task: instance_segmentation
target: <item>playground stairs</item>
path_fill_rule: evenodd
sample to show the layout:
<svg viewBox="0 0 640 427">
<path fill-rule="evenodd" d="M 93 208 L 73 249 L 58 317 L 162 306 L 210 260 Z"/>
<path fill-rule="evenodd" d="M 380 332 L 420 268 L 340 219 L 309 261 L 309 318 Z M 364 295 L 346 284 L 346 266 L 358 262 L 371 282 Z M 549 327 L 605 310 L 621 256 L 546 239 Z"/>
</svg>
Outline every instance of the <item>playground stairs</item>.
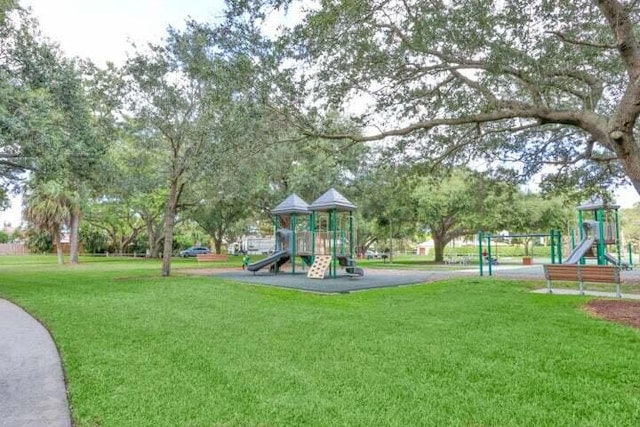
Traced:
<svg viewBox="0 0 640 427">
<path fill-rule="evenodd" d="M 329 267 L 332 257 L 329 255 L 316 255 L 313 265 L 309 269 L 307 276 L 308 278 L 319 279 L 324 279 L 325 273 Z"/>
</svg>

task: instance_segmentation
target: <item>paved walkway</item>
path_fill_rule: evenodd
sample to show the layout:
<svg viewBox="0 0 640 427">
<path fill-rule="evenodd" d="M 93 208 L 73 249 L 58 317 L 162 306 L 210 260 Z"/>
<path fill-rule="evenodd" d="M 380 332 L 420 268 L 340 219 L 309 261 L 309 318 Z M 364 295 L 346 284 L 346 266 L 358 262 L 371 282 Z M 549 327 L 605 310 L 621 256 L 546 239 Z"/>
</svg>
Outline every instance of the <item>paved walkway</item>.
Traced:
<svg viewBox="0 0 640 427">
<path fill-rule="evenodd" d="M 618 295 L 614 292 L 593 291 L 585 290 L 581 293 L 578 289 L 574 289 L 552 288 L 552 294 L 559 295 L 581 295 L 601 297 L 612 298 L 618 298 Z M 629 299 L 640 300 L 640 295 L 636 294 L 622 293 L 620 298 L 625 299 Z M 548 294 L 549 292 L 547 288 L 543 288 L 532 291 L 534 293 L 544 294 Z"/>
<path fill-rule="evenodd" d="M 63 374 L 60 359 L 54 343 L 48 332 L 40 323 L 19 307 L 5 300 L 0 299 L 0 427 L 67 427 L 71 426 Z"/>
</svg>

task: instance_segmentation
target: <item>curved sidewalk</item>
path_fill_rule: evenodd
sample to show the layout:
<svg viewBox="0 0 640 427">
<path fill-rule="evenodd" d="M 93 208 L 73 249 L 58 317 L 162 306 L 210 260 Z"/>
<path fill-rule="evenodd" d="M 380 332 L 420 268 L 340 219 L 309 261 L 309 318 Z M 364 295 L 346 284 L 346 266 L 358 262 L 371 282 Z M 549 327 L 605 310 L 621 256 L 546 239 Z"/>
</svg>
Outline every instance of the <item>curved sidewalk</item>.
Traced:
<svg viewBox="0 0 640 427">
<path fill-rule="evenodd" d="M 57 349 L 49 333 L 40 323 L 19 307 L 5 300 L 0 299 L 0 427 L 67 427 L 71 425 L 63 373 Z"/>
</svg>

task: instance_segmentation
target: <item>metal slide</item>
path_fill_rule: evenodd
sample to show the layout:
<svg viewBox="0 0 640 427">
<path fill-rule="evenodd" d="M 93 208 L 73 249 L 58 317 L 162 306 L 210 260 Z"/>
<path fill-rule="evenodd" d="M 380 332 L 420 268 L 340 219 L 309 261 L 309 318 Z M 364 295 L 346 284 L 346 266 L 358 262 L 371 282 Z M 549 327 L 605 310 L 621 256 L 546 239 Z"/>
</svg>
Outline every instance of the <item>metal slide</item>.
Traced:
<svg viewBox="0 0 640 427">
<path fill-rule="evenodd" d="M 593 245 L 595 243 L 595 239 L 583 239 L 580 243 L 563 262 L 565 264 L 577 264 L 584 255 Z"/>
<path fill-rule="evenodd" d="M 614 264 L 612 265 L 618 266 L 618 265 L 623 268 L 628 270 L 630 265 L 626 262 L 621 260 L 619 265 L 618 262 L 618 258 L 607 252 L 606 251 L 605 256 L 605 257 L 609 263 Z"/>
<path fill-rule="evenodd" d="M 277 262 L 281 259 L 285 257 L 289 257 L 290 255 L 288 250 L 286 251 L 278 251 L 263 259 L 251 264 L 247 265 L 247 270 L 255 272 L 269 265 L 273 264 Z"/>
<path fill-rule="evenodd" d="M 364 276 L 364 270 L 361 268 L 355 266 L 355 261 L 349 257 L 343 256 L 338 256 L 337 258 L 339 262 L 340 266 L 345 267 L 345 271 L 350 275 L 357 276 Z"/>
</svg>

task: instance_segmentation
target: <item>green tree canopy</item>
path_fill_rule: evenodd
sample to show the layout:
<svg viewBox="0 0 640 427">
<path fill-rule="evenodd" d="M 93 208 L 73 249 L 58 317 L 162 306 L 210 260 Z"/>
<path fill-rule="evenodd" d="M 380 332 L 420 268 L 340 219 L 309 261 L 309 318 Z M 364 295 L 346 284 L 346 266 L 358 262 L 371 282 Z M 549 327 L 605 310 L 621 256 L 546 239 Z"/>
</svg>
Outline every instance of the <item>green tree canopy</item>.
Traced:
<svg viewBox="0 0 640 427">
<path fill-rule="evenodd" d="M 45 232 L 52 236 L 54 244 L 56 245 L 59 264 L 63 264 L 63 254 L 61 242 L 61 234 L 63 226 L 68 226 L 70 222 L 73 210 L 78 203 L 73 194 L 68 193 L 60 183 L 55 181 L 48 181 L 34 188 L 33 191 L 26 195 L 24 216 L 32 225 L 37 232 Z"/>
<path fill-rule="evenodd" d="M 640 46 L 636 31 L 640 18 L 640 5 L 637 1 L 601 0 L 556 1 L 538 0 L 511 0 L 499 2 L 339 0 L 316 3 L 308 8 L 301 23 L 285 33 L 280 40 L 295 76 L 299 76 L 298 95 L 285 108 L 301 103 L 300 115 L 310 108 L 306 100 L 313 99 L 313 108 L 353 112 L 364 130 L 356 134 L 328 132 L 309 121 L 300 123 L 309 135 L 365 141 L 391 138 L 424 159 L 454 158 L 459 162 L 482 159 L 502 167 L 510 165 L 511 173 L 526 178 L 539 173 L 549 176 L 552 186 L 566 185 L 570 188 L 602 188 L 627 178 L 640 194 L 640 145 L 637 136 L 640 107 Z M 300 2 L 274 0 L 267 2 L 231 1 L 230 22 L 241 28 L 248 21 L 269 15 L 267 7 L 284 8 Z M 460 138 L 449 138 L 452 132 L 460 132 Z"/>
<path fill-rule="evenodd" d="M 434 242 L 435 258 L 436 262 L 443 261 L 444 247 L 455 238 L 473 234 L 480 230 L 500 230 L 505 228 L 508 224 L 513 205 L 518 193 L 515 186 L 505 182 L 487 178 L 484 174 L 466 169 L 456 169 L 448 176 L 437 177 L 433 176 L 419 178 L 412 193 L 416 206 L 418 220 L 428 228 Z"/>
<path fill-rule="evenodd" d="M 633 207 L 620 210 L 620 220 L 621 234 L 625 242 L 629 242 L 633 244 L 636 250 L 640 247 L 640 203 L 636 203 Z"/>
</svg>

